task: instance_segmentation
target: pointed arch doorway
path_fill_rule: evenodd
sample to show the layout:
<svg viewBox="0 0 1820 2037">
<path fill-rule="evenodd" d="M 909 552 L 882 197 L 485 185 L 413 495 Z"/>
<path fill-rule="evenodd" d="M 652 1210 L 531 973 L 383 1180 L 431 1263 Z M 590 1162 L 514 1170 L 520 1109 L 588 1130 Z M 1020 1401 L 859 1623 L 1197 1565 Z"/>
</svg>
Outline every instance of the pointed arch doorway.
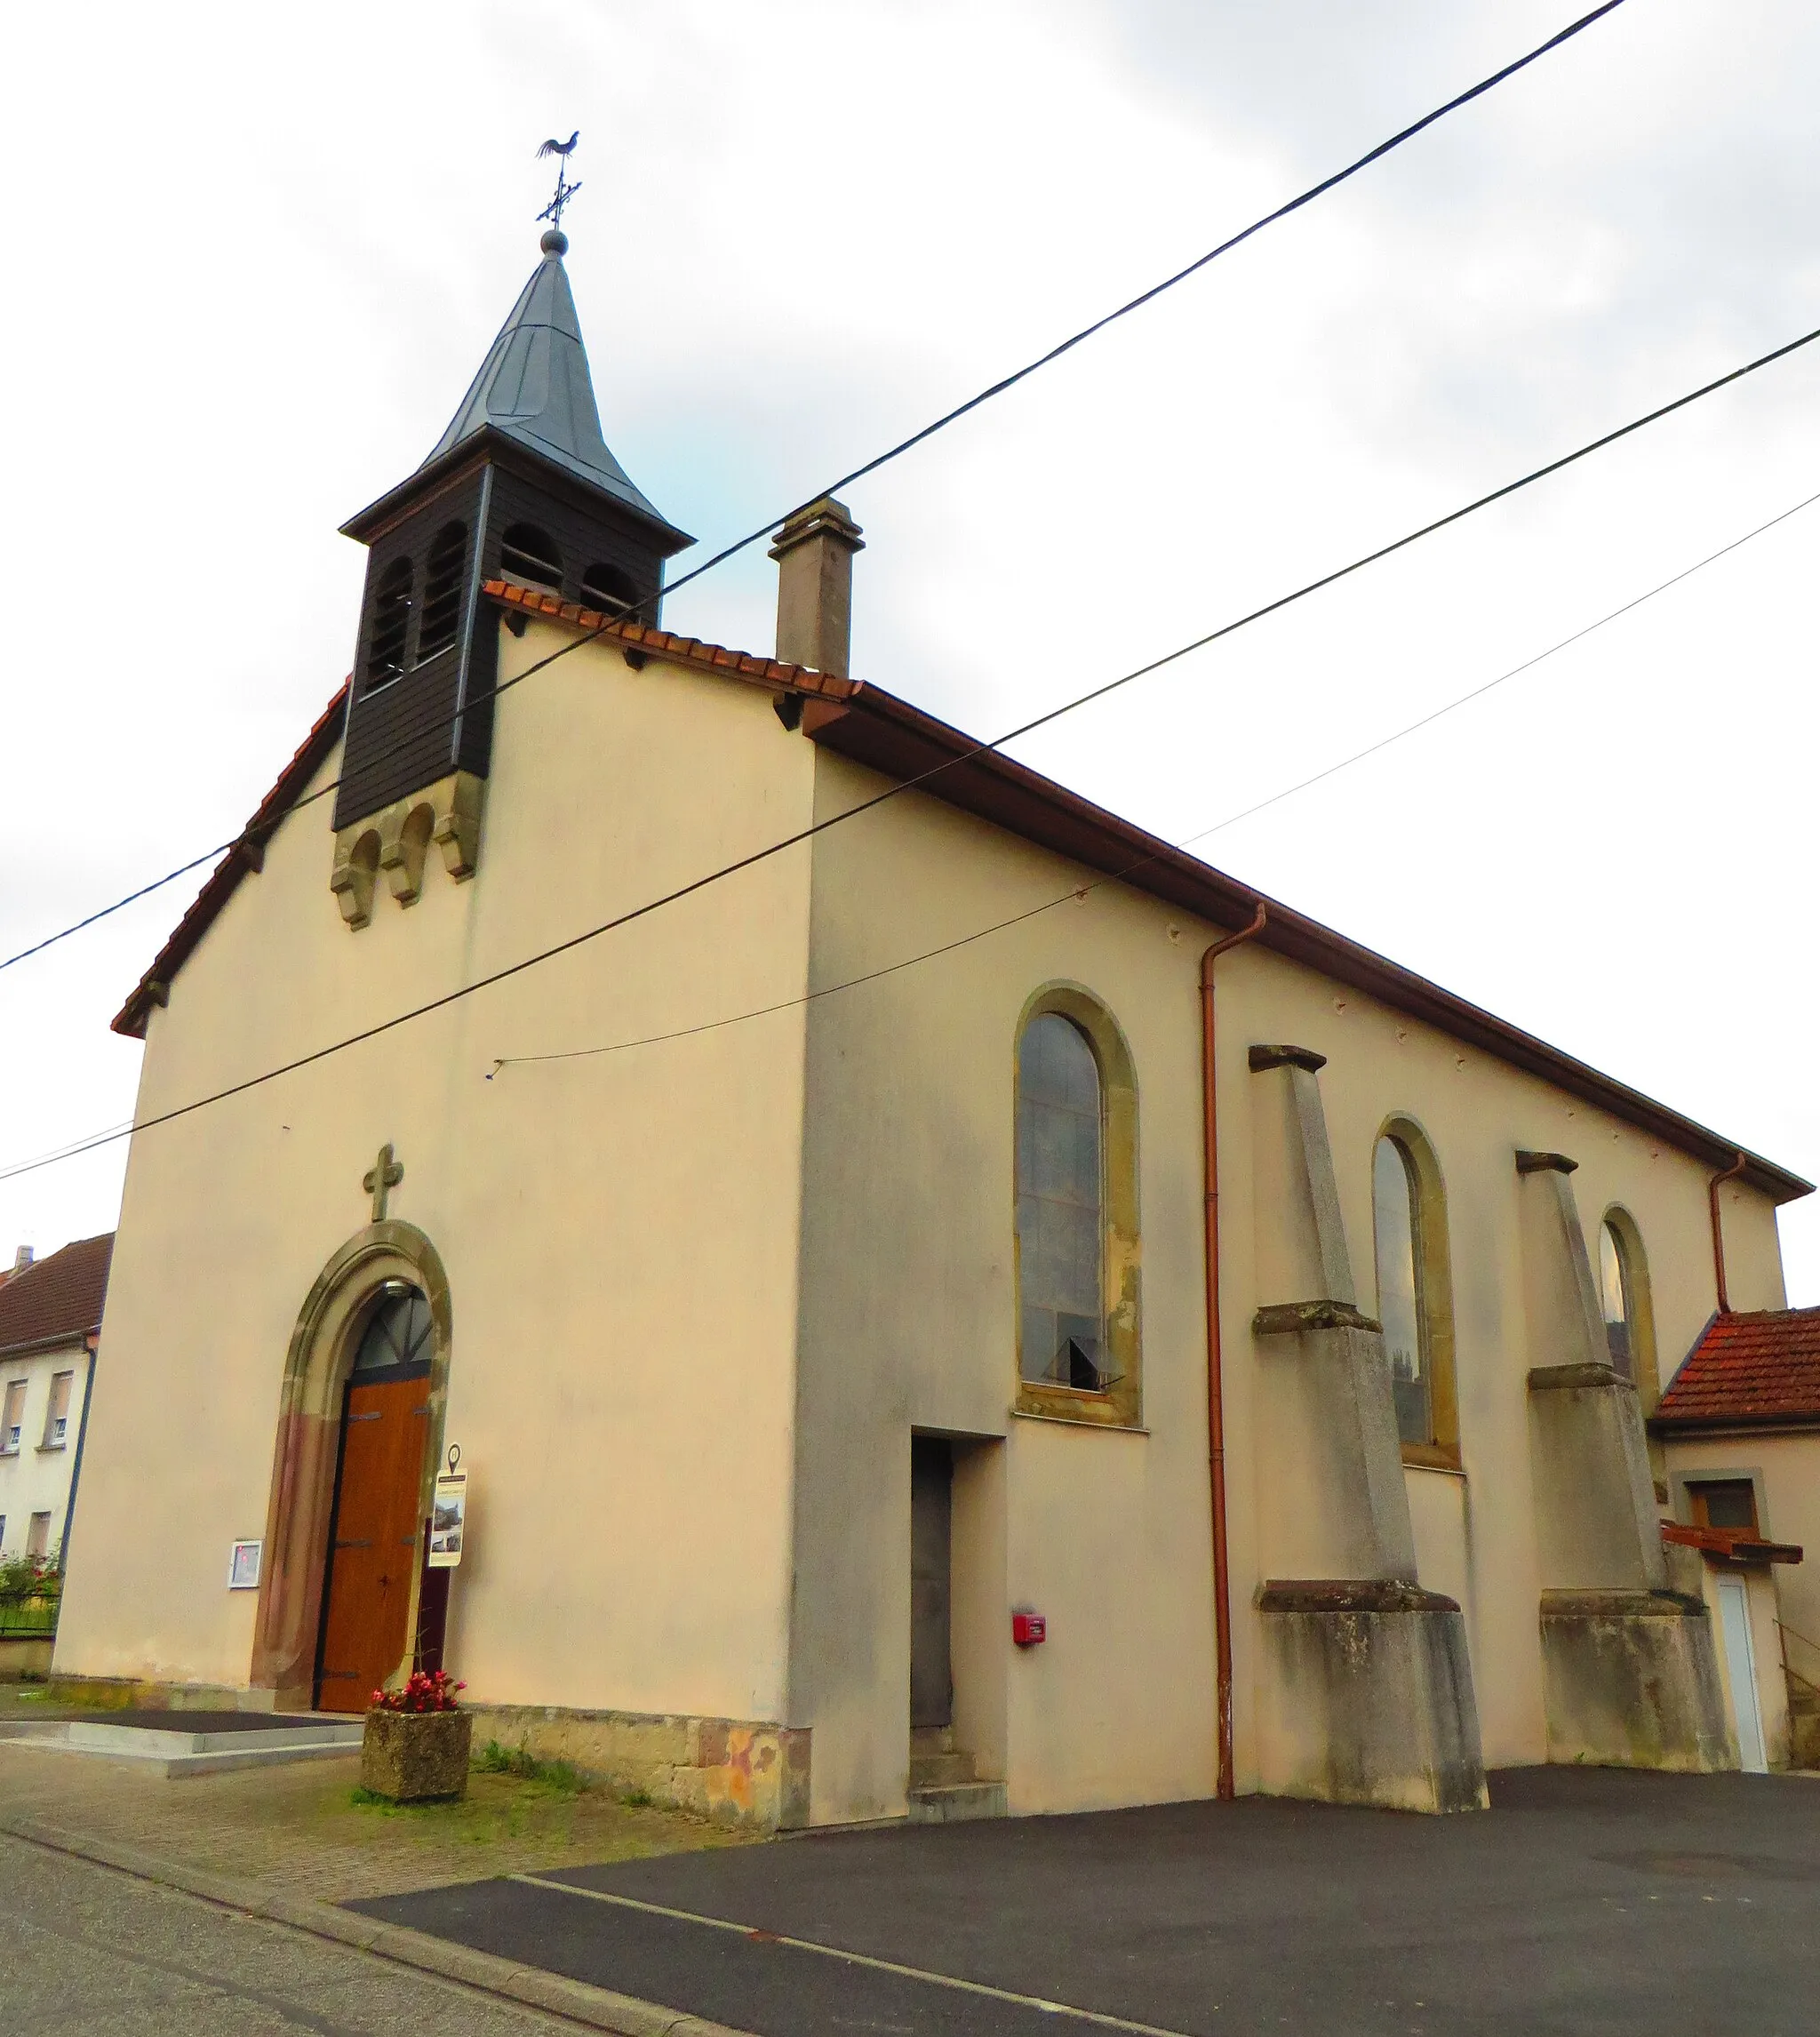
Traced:
<svg viewBox="0 0 1820 2037">
<path fill-rule="evenodd" d="M 374 1690 L 394 1673 L 406 1652 L 419 1554 L 419 1498 L 428 1440 L 430 1361 L 434 1332 L 427 1299 L 419 1288 L 394 1280 L 381 1285 L 368 1306 L 344 1393 L 315 1680 L 317 1709 L 361 1713 Z"/>
<path fill-rule="evenodd" d="M 428 1236 L 407 1222 L 381 1218 L 351 1237 L 323 1266 L 300 1310 L 291 1338 L 281 1396 L 249 1683 L 280 1709 L 363 1710 L 373 1689 L 411 1667 L 421 1575 L 416 1542 L 428 1507 L 442 1444 L 452 1326 L 448 1276 Z"/>
</svg>

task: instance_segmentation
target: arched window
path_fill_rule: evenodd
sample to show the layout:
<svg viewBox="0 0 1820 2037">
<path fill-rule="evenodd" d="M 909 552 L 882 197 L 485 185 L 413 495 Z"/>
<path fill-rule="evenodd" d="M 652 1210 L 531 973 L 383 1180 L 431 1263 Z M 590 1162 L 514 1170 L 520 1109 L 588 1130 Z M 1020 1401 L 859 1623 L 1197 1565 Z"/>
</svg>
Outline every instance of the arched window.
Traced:
<svg viewBox="0 0 1820 2037">
<path fill-rule="evenodd" d="M 387 1282 L 367 1321 L 354 1359 L 353 1372 L 365 1384 L 375 1375 L 401 1371 L 404 1368 L 428 1364 L 431 1357 L 432 1320 L 427 1299 L 419 1290 L 401 1282 Z"/>
<path fill-rule="evenodd" d="M 417 663 L 425 663 L 455 643 L 459 632 L 467 547 L 467 526 L 453 521 L 438 531 L 427 555 L 423 607 L 419 624 Z"/>
<path fill-rule="evenodd" d="M 398 677 L 403 670 L 414 577 L 410 559 L 395 559 L 383 573 L 375 594 L 363 690 L 370 692 Z"/>
<path fill-rule="evenodd" d="M 1018 1042 L 1015 1149 L 1018 1404 L 1022 1411 L 1133 1425 L 1139 1418 L 1135 1085 L 1125 1043 L 1109 1013 L 1085 992 L 1060 985 L 1041 994 L 1027 1012 Z"/>
<path fill-rule="evenodd" d="M 580 598 L 584 605 L 591 606 L 610 615 L 624 613 L 636 604 L 636 591 L 630 576 L 619 567 L 604 562 L 598 562 L 588 566 L 580 580 Z"/>
<path fill-rule="evenodd" d="M 1066 1018 L 1054 1012 L 1035 1017 L 1025 1032 L 1019 1059 L 1018 1186 L 1018 1226 L 1020 1252 L 1021 1366 L 1024 1378 L 1097 1393 L 1108 1385 L 1104 1343 L 1103 1130 L 1098 1066 L 1084 1034 Z"/>
<path fill-rule="evenodd" d="M 509 525 L 502 534 L 500 561 L 503 572 L 515 579 L 559 591 L 562 584 L 562 557 L 554 539 L 541 528 L 522 521 Z"/>
<path fill-rule="evenodd" d="M 1400 1119 L 1385 1127 L 1373 1153 L 1373 1221 L 1377 1318 L 1382 1325 L 1390 1366 L 1399 1433 L 1407 1461 L 1448 1466 L 1458 1464 L 1458 1425 L 1453 1368 L 1453 1330 L 1445 1202 L 1438 1164 L 1426 1140 L 1414 1125 Z"/>
<path fill-rule="evenodd" d="M 1615 1208 L 1607 1211 L 1599 1233 L 1599 1287 L 1609 1362 L 1620 1375 L 1634 1382 L 1649 1407 L 1656 1399 L 1655 1356 L 1647 1274 L 1640 1235 L 1626 1211 Z"/>
</svg>

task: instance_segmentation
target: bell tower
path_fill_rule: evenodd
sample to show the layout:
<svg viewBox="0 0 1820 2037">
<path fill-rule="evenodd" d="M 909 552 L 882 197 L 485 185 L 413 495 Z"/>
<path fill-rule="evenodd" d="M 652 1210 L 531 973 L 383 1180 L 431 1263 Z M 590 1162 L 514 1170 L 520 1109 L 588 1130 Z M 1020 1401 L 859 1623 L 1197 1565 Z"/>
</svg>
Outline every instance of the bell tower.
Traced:
<svg viewBox="0 0 1820 2037">
<path fill-rule="evenodd" d="M 331 883 L 350 926 L 367 924 L 380 871 L 401 905 L 415 902 L 429 844 L 438 845 L 451 876 L 471 875 L 478 851 L 480 812 L 491 758 L 499 622 L 481 595 L 483 581 L 498 577 L 537 587 L 610 614 L 637 609 L 642 620 L 656 621 L 665 560 L 694 540 L 667 522 L 628 477 L 603 440 L 587 360 L 566 270 L 567 236 L 555 225 L 540 240 L 541 257 L 447 428 L 419 468 L 341 528 L 370 550 L 347 716 L 341 772 L 333 816 L 337 851 Z"/>
</svg>

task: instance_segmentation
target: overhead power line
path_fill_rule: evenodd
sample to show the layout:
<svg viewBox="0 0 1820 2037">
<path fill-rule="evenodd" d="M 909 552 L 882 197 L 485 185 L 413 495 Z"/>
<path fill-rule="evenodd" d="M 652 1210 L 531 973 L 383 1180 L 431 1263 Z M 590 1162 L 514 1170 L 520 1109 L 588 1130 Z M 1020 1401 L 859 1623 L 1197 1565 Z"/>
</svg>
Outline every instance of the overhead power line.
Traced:
<svg viewBox="0 0 1820 2037">
<path fill-rule="evenodd" d="M 1339 171 L 1321 180 L 1156 284 L 820 490 L 804 502 L 750 531 L 614 620 L 639 617 L 651 601 L 675 593 L 767 537 L 812 502 L 866 477 L 1198 273 L 1217 260 L 1345 182 L 1428 129 L 1554 51 L 1624 3 L 1607 0 L 1536 47 L 1393 135 Z M 113 915 L 189 872 L 227 853 L 245 838 L 243 834 L 0 962 L 2 971 Z M 605 624 L 467 701 L 458 710 L 407 738 L 411 745 L 451 726 L 459 719 L 605 633 Z M 269 827 L 339 788 L 337 779 L 297 799 L 262 824 Z M 376 754 L 381 758 L 403 747 L 403 739 Z"/>
<path fill-rule="evenodd" d="M 1177 841 L 1173 846 L 1182 851 L 1324 782 L 1487 695 L 1637 609 L 1820 500 L 1816 491 L 1516 666 L 1303 779 Z M 1126 880 L 1159 859 L 1153 852 L 1049 899 L 1034 907 L 922 952 L 793 998 L 682 1028 L 585 1048 L 495 1058 L 486 1081 L 507 1068 L 595 1058 L 692 1037 L 812 1003 L 948 955 Z"/>
<path fill-rule="evenodd" d="M 431 1000 L 263 1072 L 139 1122 L 127 1130 L 100 1134 L 74 1150 L 84 1151 L 175 1120 L 235 1097 L 439 1011 L 659 911 L 876 808 L 959 765 L 991 752 L 1338 582 L 1496 502 L 1502 500 L 1820 339 L 1819 327 L 1513 481 L 1240 617 L 1021 724 L 990 742 L 978 744 L 834 815 L 806 827 L 598 924 Z M 37 1161 L 0 1171 L 2 1180 L 55 1161 Z"/>
</svg>

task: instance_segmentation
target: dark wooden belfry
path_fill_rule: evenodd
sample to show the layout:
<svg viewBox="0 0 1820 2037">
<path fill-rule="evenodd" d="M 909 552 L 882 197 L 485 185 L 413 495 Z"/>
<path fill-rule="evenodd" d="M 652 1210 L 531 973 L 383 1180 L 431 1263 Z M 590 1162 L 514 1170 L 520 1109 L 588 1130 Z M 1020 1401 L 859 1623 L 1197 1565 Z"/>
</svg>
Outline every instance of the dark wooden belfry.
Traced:
<svg viewBox="0 0 1820 2037">
<path fill-rule="evenodd" d="M 563 264 L 567 236 L 554 228 L 541 239 L 542 257 L 440 442 L 417 472 L 342 526 L 370 550 L 333 827 L 339 833 L 459 772 L 483 780 L 489 771 L 498 654 L 497 619 L 480 595 L 483 581 L 499 577 L 539 586 L 609 613 L 636 607 L 641 619 L 655 622 L 665 560 L 694 540 L 666 521 L 630 480 L 604 443 L 571 292 Z"/>
</svg>

